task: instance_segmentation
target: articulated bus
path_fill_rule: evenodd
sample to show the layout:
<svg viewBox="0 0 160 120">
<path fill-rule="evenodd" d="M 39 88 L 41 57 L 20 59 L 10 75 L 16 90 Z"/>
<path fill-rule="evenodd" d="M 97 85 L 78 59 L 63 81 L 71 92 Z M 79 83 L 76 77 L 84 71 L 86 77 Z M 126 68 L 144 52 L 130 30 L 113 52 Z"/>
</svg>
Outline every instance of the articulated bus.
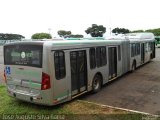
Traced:
<svg viewBox="0 0 160 120">
<path fill-rule="evenodd" d="M 4 45 L 4 74 L 7 86 L 7 90 L 9 95 L 18 99 L 29 102 L 38 104 L 47 105 L 56 105 L 70 100 L 87 92 L 92 91 L 95 93 L 99 91 L 103 85 L 117 78 L 130 71 L 134 71 L 138 67 L 148 62 L 155 57 L 155 41 L 153 33 L 133 33 L 121 38 L 99 39 L 94 38 L 88 39 L 87 38 L 81 39 L 70 39 L 43 41 L 28 41 L 23 42 L 11 43 Z"/>
</svg>

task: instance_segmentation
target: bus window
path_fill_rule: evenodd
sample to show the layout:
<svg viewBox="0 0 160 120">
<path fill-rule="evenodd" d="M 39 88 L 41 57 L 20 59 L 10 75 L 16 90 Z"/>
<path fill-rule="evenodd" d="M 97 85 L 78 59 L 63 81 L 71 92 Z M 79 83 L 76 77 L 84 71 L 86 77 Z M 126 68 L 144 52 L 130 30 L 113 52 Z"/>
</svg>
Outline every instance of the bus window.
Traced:
<svg viewBox="0 0 160 120">
<path fill-rule="evenodd" d="M 90 48 L 89 55 L 90 53 L 90 68 L 93 69 L 96 67 L 96 59 L 95 52 L 95 48 Z"/>
<path fill-rule="evenodd" d="M 135 47 L 135 56 L 139 55 L 138 54 L 138 46 L 136 42 Z"/>
<path fill-rule="evenodd" d="M 96 50 L 96 59 L 97 67 L 100 67 L 106 64 L 107 63 L 106 56 L 106 48 L 104 47 L 97 47 Z"/>
<path fill-rule="evenodd" d="M 131 44 L 131 57 L 134 57 L 135 55 L 135 44 L 133 44 L 135 43 Z"/>
<path fill-rule="evenodd" d="M 54 53 L 54 57 L 55 71 L 55 76 L 57 80 L 64 78 L 66 74 L 65 65 L 65 56 L 63 51 L 57 51 Z"/>
<path fill-rule="evenodd" d="M 96 59 L 97 67 L 100 67 L 101 65 L 101 48 L 99 47 L 97 48 L 96 49 Z"/>
<path fill-rule="evenodd" d="M 106 65 L 107 62 L 106 57 L 106 47 L 101 47 L 101 57 L 102 65 L 100 66 Z"/>
<path fill-rule="evenodd" d="M 137 43 L 135 45 L 135 56 L 140 55 L 140 45 L 141 44 Z"/>
<path fill-rule="evenodd" d="M 7 65 L 19 65 L 26 66 L 37 67 L 42 68 L 42 52 L 43 46 L 39 45 L 9 45 L 4 47 L 4 64 Z"/>
<path fill-rule="evenodd" d="M 137 43 L 137 55 L 140 55 L 140 43 Z"/>
</svg>

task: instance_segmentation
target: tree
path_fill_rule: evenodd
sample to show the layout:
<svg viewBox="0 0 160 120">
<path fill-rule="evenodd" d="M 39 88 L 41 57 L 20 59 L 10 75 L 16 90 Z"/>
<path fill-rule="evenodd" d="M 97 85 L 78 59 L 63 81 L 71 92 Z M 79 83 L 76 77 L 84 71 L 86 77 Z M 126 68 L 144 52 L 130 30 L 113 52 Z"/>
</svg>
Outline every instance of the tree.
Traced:
<svg viewBox="0 0 160 120">
<path fill-rule="evenodd" d="M 57 32 L 59 36 L 64 38 L 70 35 L 71 35 L 71 31 L 60 30 Z"/>
<path fill-rule="evenodd" d="M 0 33 L 0 40 L 16 40 L 14 39 L 19 40 L 20 40 L 24 38 L 25 38 L 25 37 L 19 34 L 6 34 Z"/>
<path fill-rule="evenodd" d="M 144 32 L 151 32 L 156 36 L 160 36 L 160 28 L 156 28 L 158 29 L 149 29 Z"/>
<path fill-rule="evenodd" d="M 85 30 L 86 33 L 91 35 L 93 37 L 103 37 L 103 35 L 106 31 L 106 28 L 102 25 L 92 24 L 92 26 L 88 28 L 86 29 L 88 30 Z"/>
<path fill-rule="evenodd" d="M 119 27 L 115 28 L 112 30 L 112 33 L 123 34 L 129 33 L 131 32 L 127 29 L 123 28 L 117 28 Z"/>
<path fill-rule="evenodd" d="M 72 32 L 70 31 L 60 30 L 57 32 L 60 37 L 67 38 L 83 38 L 83 35 L 77 34 L 72 34 Z"/>
<path fill-rule="evenodd" d="M 143 30 L 135 30 L 130 32 L 134 33 L 141 32 L 146 32 Z"/>
<path fill-rule="evenodd" d="M 46 33 L 37 33 L 33 34 L 31 38 L 34 39 L 51 39 L 52 38 L 50 34 Z"/>
</svg>

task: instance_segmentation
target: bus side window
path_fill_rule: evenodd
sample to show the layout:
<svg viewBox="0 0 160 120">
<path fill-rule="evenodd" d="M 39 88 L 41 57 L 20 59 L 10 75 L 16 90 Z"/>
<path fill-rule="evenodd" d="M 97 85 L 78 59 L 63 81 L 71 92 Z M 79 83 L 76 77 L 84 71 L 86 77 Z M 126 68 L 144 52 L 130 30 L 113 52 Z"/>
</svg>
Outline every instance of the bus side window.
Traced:
<svg viewBox="0 0 160 120">
<path fill-rule="evenodd" d="M 101 47 L 101 57 L 102 65 L 100 66 L 106 65 L 107 64 L 106 51 L 106 47 Z"/>
<path fill-rule="evenodd" d="M 97 47 L 96 50 L 96 61 L 97 67 L 100 67 L 101 65 L 101 51 L 100 47 Z"/>
<path fill-rule="evenodd" d="M 105 65 L 106 65 L 107 61 L 106 56 L 106 48 L 104 47 L 97 47 L 96 50 L 96 59 L 97 67 L 101 67 Z"/>
<path fill-rule="evenodd" d="M 140 55 L 140 43 L 137 43 L 137 54 Z"/>
<path fill-rule="evenodd" d="M 135 58 L 136 54 L 136 44 L 134 42 L 133 47 L 133 55 Z"/>
<path fill-rule="evenodd" d="M 57 51 L 54 53 L 54 57 L 55 71 L 55 76 L 57 80 L 64 78 L 66 74 L 65 65 L 65 56 L 63 51 Z"/>
<path fill-rule="evenodd" d="M 131 57 L 134 57 L 135 55 L 135 44 L 133 42 L 131 45 Z"/>
<path fill-rule="evenodd" d="M 93 69 L 96 67 L 96 58 L 95 54 L 96 56 L 95 52 L 95 48 L 90 48 L 89 52 L 90 56 L 90 68 Z"/>
<path fill-rule="evenodd" d="M 138 43 L 136 43 L 135 46 L 135 56 L 139 55 L 138 54 Z"/>
</svg>

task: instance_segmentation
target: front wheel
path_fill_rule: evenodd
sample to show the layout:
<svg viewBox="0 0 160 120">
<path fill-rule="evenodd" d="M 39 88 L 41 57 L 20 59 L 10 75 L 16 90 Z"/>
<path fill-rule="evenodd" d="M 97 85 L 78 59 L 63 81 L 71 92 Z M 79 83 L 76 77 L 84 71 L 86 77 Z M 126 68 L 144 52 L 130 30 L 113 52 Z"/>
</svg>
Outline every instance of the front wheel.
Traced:
<svg viewBox="0 0 160 120">
<path fill-rule="evenodd" d="M 92 85 L 92 89 L 93 93 L 98 93 L 96 92 L 100 91 L 101 87 L 101 84 L 102 80 L 100 75 L 96 75 L 93 80 Z"/>
</svg>

